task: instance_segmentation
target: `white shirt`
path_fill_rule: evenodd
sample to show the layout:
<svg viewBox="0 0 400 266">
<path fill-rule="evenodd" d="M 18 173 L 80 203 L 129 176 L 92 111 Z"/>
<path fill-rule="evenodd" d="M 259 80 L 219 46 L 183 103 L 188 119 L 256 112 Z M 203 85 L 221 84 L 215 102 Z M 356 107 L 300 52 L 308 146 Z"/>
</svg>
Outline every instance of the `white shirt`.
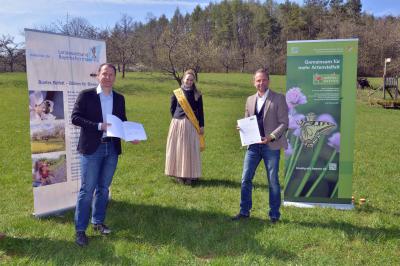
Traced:
<svg viewBox="0 0 400 266">
<path fill-rule="evenodd" d="M 259 96 L 258 92 L 257 95 L 257 112 L 259 113 L 262 107 L 265 102 L 269 92 L 269 89 L 267 89 L 263 96 Z"/>
</svg>

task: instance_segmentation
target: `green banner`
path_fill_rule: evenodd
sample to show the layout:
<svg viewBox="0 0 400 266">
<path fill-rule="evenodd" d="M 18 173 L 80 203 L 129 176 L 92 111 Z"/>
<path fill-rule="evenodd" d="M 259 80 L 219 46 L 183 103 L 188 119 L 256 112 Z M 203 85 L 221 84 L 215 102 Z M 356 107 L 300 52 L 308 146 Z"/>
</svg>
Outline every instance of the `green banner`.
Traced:
<svg viewBox="0 0 400 266">
<path fill-rule="evenodd" d="M 289 142 L 289 147 L 285 152 L 284 203 L 304 203 L 314 205 L 337 204 L 338 208 L 343 205 L 351 207 L 354 136 L 355 106 L 358 40 L 353 38 L 341 40 L 291 41 L 287 42 L 287 84 L 286 99 L 289 109 L 289 128 L 287 135 Z"/>
</svg>

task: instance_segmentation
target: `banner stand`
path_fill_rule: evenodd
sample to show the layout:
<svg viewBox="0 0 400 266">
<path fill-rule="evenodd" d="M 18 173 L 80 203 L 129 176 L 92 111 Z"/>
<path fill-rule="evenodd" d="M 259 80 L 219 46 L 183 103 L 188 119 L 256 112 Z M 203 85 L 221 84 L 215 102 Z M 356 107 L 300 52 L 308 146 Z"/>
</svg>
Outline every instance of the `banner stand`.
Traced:
<svg viewBox="0 0 400 266">
<path fill-rule="evenodd" d="M 60 216 L 58 217 L 64 216 L 64 215 L 67 211 L 71 211 L 75 209 L 75 206 L 71 206 L 69 207 L 63 208 L 55 211 L 45 212 L 37 214 L 36 213 L 32 213 L 32 214 L 35 218 L 39 218 L 39 219 L 44 217 L 51 216 Z"/>
<path fill-rule="evenodd" d="M 97 87 L 98 82 L 96 78 L 99 65 L 106 62 L 106 46 L 105 41 L 82 38 L 29 29 L 25 29 L 26 57 L 29 105 L 29 120 L 32 169 L 32 174 L 30 178 L 32 182 L 34 203 L 34 217 L 41 217 L 61 213 L 74 208 L 80 187 L 80 155 L 77 150 L 77 145 L 81 129 L 71 123 L 71 114 L 77 97 L 82 90 Z"/>
<path fill-rule="evenodd" d="M 285 151 L 284 198 L 283 206 L 292 206 L 308 208 L 317 207 L 330 207 L 338 209 L 350 210 L 355 208 L 352 202 L 352 183 L 354 152 L 355 112 L 358 44 L 358 39 L 333 39 L 331 40 L 304 40 L 287 42 L 286 101 L 289 111 L 289 124 L 286 136 L 288 140 L 288 147 Z"/>
<path fill-rule="evenodd" d="M 326 208 L 333 208 L 341 210 L 352 210 L 354 209 L 354 205 L 352 204 L 343 204 L 323 203 L 315 203 L 297 202 L 283 201 L 283 206 L 293 207 L 306 208 L 313 208 L 317 207 Z"/>
</svg>

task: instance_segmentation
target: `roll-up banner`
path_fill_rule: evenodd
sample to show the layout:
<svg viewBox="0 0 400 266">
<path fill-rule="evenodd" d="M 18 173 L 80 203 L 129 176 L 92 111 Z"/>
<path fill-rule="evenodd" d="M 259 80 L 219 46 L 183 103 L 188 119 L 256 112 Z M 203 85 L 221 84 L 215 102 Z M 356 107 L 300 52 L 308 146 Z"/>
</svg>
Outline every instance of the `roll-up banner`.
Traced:
<svg viewBox="0 0 400 266">
<path fill-rule="evenodd" d="M 342 209 L 352 209 L 352 184 L 355 114 L 356 77 L 357 69 L 358 39 L 341 39 L 337 40 L 295 41 L 287 41 L 287 84 L 286 99 L 289 109 L 289 129 L 287 133 L 290 146 L 285 150 L 284 205 L 292 205 L 301 207 L 326 206 Z"/>
<path fill-rule="evenodd" d="M 79 136 L 79 128 L 71 124 L 71 114 L 76 98 L 81 90 L 97 86 L 96 73 L 100 64 L 106 62 L 106 47 L 104 41 L 86 39 L 33 30 L 25 29 L 27 74 L 28 86 L 32 168 L 32 180 L 34 200 L 34 216 L 41 216 L 50 215 L 74 207 L 80 186 L 80 162 L 79 155 L 76 149 Z"/>
</svg>

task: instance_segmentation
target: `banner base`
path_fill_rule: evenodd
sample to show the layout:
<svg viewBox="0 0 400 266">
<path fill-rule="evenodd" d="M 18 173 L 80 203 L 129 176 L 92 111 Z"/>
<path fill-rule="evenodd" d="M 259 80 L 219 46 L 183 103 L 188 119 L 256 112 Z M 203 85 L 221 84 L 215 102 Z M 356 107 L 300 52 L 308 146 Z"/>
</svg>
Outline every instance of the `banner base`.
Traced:
<svg viewBox="0 0 400 266">
<path fill-rule="evenodd" d="M 75 206 L 71 206 L 57 210 L 47 212 L 39 213 L 32 213 L 32 214 L 35 218 L 39 218 L 51 216 L 63 216 L 64 213 L 75 208 Z"/>
<path fill-rule="evenodd" d="M 333 208 L 343 210 L 350 210 L 354 209 L 354 205 L 350 203 L 351 204 L 345 204 L 325 203 L 315 203 L 301 202 L 297 202 L 283 201 L 283 205 L 286 206 L 290 206 L 304 208 L 313 208 L 317 207 L 328 208 Z"/>
</svg>

